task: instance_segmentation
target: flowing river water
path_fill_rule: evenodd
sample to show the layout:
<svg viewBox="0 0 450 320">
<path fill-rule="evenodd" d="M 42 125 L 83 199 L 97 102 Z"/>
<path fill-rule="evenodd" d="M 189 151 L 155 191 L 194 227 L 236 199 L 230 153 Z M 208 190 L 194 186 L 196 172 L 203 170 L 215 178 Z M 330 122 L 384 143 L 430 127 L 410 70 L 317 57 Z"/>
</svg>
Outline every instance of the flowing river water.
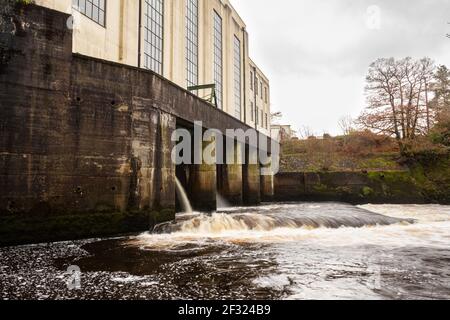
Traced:
<svg viewBox="0 0 450 320">
<path fill-rule="evenodd" d="M 0 298 L 5 299 L 267 299 L 450 299 L 450 206 L 428 205 L 373 205 L 355 206 L 338 203 L 290 203 L 286 204 L 272 204 L 251 208 L 233 208 L 221 210 L 213 215 L 195 214 L 178 215 L 176 222 L 157 226 L 154 231 L 132 236 L 109 239 L 97 239 L 5 248 L 0 248 Z M 66 285 L 73 282 L 66 271 L 69 266 L 75 266 L 81 271 L 76 288 Z"/>
</svg>

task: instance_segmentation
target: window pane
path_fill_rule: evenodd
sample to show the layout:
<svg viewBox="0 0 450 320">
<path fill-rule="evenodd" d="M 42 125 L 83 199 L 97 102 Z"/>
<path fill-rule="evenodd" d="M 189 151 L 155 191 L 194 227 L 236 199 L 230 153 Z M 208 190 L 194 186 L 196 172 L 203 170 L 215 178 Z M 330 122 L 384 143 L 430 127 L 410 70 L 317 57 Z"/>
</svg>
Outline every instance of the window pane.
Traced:
<svg viewBox="0 0 450 320">
<path fill-rule="evenodd" d="M 241 119 L 241 44 L 239 39 L 235 36 L 234 39 L 234 85 L 235 115 L 240 121 Z"/>
<path fill-rule="evenodd" d="M 198 85 L 198 0 L 186 0 L 186 76 L 187 86 L 194 86 Z"/>
<path fill-rule="evenodd" d="M 105 13 L 106 11 L 105 0 L 73 0 L 72 2 L 73 8 L 97 23 L 105 27 Z"/>
<path fill-rule="evenodd" d="M 216 91 L 218 106 L 221 109 L 223 109 L 222 102 L 223 104 L 223 67 L 222 62 L 223 64 L 222 41 L 222 18 L 214 10 L 214 21 L 213 25 L 214 31 L 213 29 L 214 39 L 214 80 L 216 87 Z"/>
<path fill-rule="evenodd" d="M 164 0 L 145 0 L 144 17 L 144 29 L 145 27 L 144 36 L 144 67 L 162 75 L 163 53 L 163 3 Z"/>
</svg>

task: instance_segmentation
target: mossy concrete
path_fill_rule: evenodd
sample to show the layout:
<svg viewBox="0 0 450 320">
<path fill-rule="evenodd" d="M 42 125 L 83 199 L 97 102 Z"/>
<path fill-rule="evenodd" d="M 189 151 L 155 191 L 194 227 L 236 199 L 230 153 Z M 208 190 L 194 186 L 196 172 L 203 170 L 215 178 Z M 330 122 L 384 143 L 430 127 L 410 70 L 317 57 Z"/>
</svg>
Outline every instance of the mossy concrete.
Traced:
<svg viewBox="0 0 450 320">
<path fill-rule="evenodd" d="M 139 232 L 150 231 L 156 224 L 175 219 L 175 210 L 162 210 L 150 212 L 141 211 L 131 212 L 105 212 L 74 214 L 56 214 L 48 215 L 36 214 L 32 215 L 28 214 L 10 215 L 0 216 L 0 246 L 69 240 L 109 236 Z"/>
<path fill-rule="evenodd" d="M 447 155 L 433 161 L 425 161 L 415 160 L 410 162 L 406 170 L 391 171 L 349 172 L 287 172 L 279 173 L 275 178 L 275 200 L 282 201 L 343 201 L 356 204 L 369 203 L 411 203 L 415 204 L 432 203 L 450 204 L 450 161 Z"/>
</svg>

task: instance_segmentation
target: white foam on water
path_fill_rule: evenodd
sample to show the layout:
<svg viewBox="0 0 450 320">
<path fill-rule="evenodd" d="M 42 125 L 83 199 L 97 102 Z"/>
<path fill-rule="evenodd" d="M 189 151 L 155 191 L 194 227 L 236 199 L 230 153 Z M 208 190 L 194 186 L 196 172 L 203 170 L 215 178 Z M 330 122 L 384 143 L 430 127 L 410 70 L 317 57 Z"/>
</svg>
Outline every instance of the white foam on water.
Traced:
<svg viewBox="0 0 450 320">
<path fill-rule="evenodd" d="M 183 208 L 184 212 L 189 214 L 193 213 L 193 210 L 186 192 L 183 186 L 179 180 L 179 179 L 175 177 L 176 185 L 176 191 L 179 199 Z"/>
<path fill-rule="evenodd" d="M 139 282 L 147 279 L 145 277 L 141 277 L 135 276 L 129 275 L 131 276 L 123 277 L 115 277 L 111 279 L 111 281 L 121 283 L 130 283 Z"/>
<path fill-rule="evenodd" d="M 300 241 L 303 245 L 310 243 L 314 245 L 333 246 L 375 245 L 392 247 L 413 246 L 437 246 L 450 245 L 450 206 L 428 205 L 419 206 L 407 205 L 371 205 L 359 206 L 357 211 L 347 214 L 342 218 L 341 213 L 356 207 L 339 204 L 283 204 L 249 208 L 236 208 L 230 209 L 229 213 L 218 213 L 211 215 L 197 215 L 182 222 L 178 231 L 166 234 L 159 234 L 145 233 L 135 239 L 139 245 L 159 249 L 170 249 L 186 244 L 207 245 L 215 241 L 221 241 L 235 244 L 244 243 L 276 243 Z M 334 223 L 333 217 L 341 217 L 342 226 L 338 227 L 314 226 L 306 224 L 299 226 L 291 216 L 286 219 L 287 212 L 291 212 L 297 210 L 303 223 L 302 210 L 309 210 L 305 222 L 310 220 L 329 223 L 330 219 Z M 372 222 L 389 217 L 399 218 L 398 222 L 388 225 L 383 225 Z M 360 227 L 351 227 L 352 222 L 356 219 L 368 220 L 371 224 Z M 366 210 L 384 216 L 376 217 L 367 216 Z M 237 220 L 235 212 L 239 210 L 247 210 L 247 213 L 240 213 Z M 413 219 L 417 222 L 412 224 L 405 219 Z M 276 221 L 278 213 L 284 220 Z M 282 211 L 268 216 L 267 212 Z M 317 217 L 313 214 L 317 211 Z"/>
</svg>

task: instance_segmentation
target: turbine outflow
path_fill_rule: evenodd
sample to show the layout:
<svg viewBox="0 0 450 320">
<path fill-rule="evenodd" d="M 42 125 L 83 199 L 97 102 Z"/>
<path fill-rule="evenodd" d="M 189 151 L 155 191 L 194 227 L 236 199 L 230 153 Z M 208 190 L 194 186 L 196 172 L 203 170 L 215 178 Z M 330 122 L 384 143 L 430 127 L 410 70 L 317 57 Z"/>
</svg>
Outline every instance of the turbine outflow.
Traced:
<svg viewBox="0 0 450 320">
<path fill-rule="evenodd" d="M 178 178 L 174 178 L 176 179 L 176 191 L 182 207 L 184 213 L 192 214 L 193 212 L 193 210 L 186 192 L 184 188 Z"/>
</svg>

